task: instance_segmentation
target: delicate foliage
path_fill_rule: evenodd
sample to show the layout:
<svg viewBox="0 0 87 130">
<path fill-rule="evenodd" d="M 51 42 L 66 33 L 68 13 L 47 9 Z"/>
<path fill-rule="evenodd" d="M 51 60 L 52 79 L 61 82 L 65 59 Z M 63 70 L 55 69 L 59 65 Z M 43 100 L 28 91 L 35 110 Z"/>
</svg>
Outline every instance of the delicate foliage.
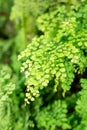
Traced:
<svg viewBox="0 0 87 130">
<path fill-rule="evenodd" d="M 83 53 L 87 51 L 87 47 L 86 40 L 87 42 L 86 26 L 84 27 L 86 20 L 86 11 L 83 11 L 86 9 L 87 5 L 84 5 L 83 8 L 78 8 L 78 12 L 75 12 L 72 8 L 71 12 L 68 13 L 64 6 L 52 12 L 46 14 L 42 16 L 38 19 L 40 29 L 43 31 L 44 35 L 43 35 L 38 38 L 34 38 L 25 51 L 23 51 L 19 57 L 20 60 L 23 61 L 21 69 L 21 71 L 25 73 L 27 87 L 27 91 L 26 96 L 29 100 L 34 100 L 35 95 L 37 98 L 40 89 L 42 89 L 47 86 L 48 86 L 49 82 L 54 78 L 55 79 L 55 83 L 54 87 L 56 87 L 56 91 L 59 85 L 61 85 L 64 91 L 65 92 L 70 89 L 70 86 L 73 81 L 74 77 L 74 73 L 82 73 L 84 72 L 86 67 L 87 67 L 87 57 Z M 85 13 L 83 17 L 83 12 Z M 84 43 L 83 41 L 84 38 Z"/>
</svg>

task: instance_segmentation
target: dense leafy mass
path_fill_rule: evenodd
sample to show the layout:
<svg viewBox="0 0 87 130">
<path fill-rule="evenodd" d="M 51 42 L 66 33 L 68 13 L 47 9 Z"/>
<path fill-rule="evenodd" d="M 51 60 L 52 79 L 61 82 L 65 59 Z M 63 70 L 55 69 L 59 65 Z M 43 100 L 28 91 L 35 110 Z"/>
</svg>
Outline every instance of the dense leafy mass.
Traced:
<svg viewBox="0 0 87 130">
<path fill-rule="evenodd" d="M 87 97 L 87 4 L 86 0 L 55 0 L 57 1 L 51 0 L 9 0 L 9 2 L 1 0 L 0 3 L 0 130 L 87 130 L 87 105 L 86 101 Z"/>
<path fill-rule="evenodd" d="M 43 89 L 44 87 L 48 86 L 49 82 L 54 79 L 55 80 L 55 84 L 53 87 L 53 89 L 57 90 L 57 88 L 60 84 L 64 91 L 65 92 L 68 90 L 70 90 L 70 86 L 73 81 L 75 76 L 74 74 L 77 73 L 82 73 L 84 72 L 86 67 L 87 67 L 87 58 L 84 54 L 87 50 L 87 39 L 86 24 L 85 22 L 87 21 L 86 14 L 86 10 L 84 11 L 83 8 L 79 7 L 78 12 L 76 12 L 72 10 L 68 13 L 64 6 L 61 8 L 57 7 L 59 8 L 56 11 L 43 15 L 38 19 L 39 25 L 39 26 L 42 30 L 44 34 L 45 35 L 42 35 L 38 38 L 34 38 L 32 42 L 28 45 L 27 49 L 20 54 L 22 55 L 19 55 L 19 59 L 23 60 L 21 71 L 25 73 L 27 88 L 28 93 L 26 93 L 26 95 L 30 100 L 34 100 L 34 97 L 39 95 L 39 90 Z M 82 7 L 84 7 L 85 10 L 87 7 L 87 5 L 86 5 Z M 83 13 L 84 12 L 84 15 L 82 15 Z M 81 16 L 81 21 L 80 19 Z"/>
</svg>

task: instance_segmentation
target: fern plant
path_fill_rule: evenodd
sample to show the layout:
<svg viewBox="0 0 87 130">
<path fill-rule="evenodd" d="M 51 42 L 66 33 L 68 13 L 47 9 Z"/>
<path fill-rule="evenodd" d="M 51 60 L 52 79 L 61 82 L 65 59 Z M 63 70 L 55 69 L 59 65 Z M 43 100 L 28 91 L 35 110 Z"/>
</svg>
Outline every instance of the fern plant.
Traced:
<svg viewBox="0 0 87 130">
<path fill-rule="evenodd" d="M 26 101 L 30 100 L 33 101 L 39 94 L 40 96 L 40 90 L 41 90 L 46 87 L 47 87 L 51 80 L 53 79 L 55 80 L 55 84 L 52 89 L 56 92 L 58 88 L 58 86 L 61 86 L 64 91 L 63 93 L 64 95 L 66 91 L 70 90 L 70 86 L 72 83 L 74 79 L 75 75 L 75 73 L 79 73 L 82 74 L 85 70 L 87 66 L 87 58 L 85 54 L 87 51 L 87 43 L 86 45 L 87 37 L 87 33 L 86 35 L 87 28 L 86 24 L 87 18 L 86 19 L 87 13 L 87 4 L 81 4 L 76 10 L 75 7 L 71 7 L 71 11 L 67 12 L 69 11 L 64 6 L 60 8 L 59 6 L 55 11 L 42 15 L 38 20 L 38 24 L 39 28 L 43 33 L 43 35 L 39 37 L 34 38 L 32 41 L 28 46 L 19 56 L 19 60 L 21 60 L 22 64 L 21 71 L 25 73 L 27 89 L 26 98 L 27 96 Z"/>
</svg>

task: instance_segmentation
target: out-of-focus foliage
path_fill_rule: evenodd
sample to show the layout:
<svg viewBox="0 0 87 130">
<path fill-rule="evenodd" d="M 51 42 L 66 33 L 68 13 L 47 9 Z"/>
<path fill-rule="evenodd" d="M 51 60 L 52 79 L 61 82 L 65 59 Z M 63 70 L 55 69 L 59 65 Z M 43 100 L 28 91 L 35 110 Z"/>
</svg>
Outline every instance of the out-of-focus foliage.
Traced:
<svg viewBox="0 0 87 130">
<path fill-rule="evenodd" d="M 30 120 L 29 122 L 29 118 L 30 114 L 27 112 L 29 111 L 27 107 L 25 107 L 24 102 L 24 97 L 23 88 L 19 88 L 23 86 L 23 81 L 19 82 L 16 76 L 16 75 L 13 74 L 11 69 L 6 65 L 3 65 L 3 63 L 0 67 L 0 130 L 9 130 L 7 129 L 12 130 L 12 129 L 17 130 L 27 130 L 29 125 L 31 126 L 32 122 Z M 30 125 L 29 123 L 30 122 Z"/>
<path fill-rule="evenodd" d="M 75 130 L 79 130 L 83 129 L 86 130 L 87 128 L 87 114 L 86 116 L 87 110 L 87 102 L 86 104 L 87 96 L 87 79 L 81 79 L 80 81 L 82 89 L 79 93 L 79 98 L 77 102 L 76 110 L 78 113 L 80 118 L 81 116 L 82 118 L 80 122 L 80 126 L 79 124 L 75 129 Z"/>
<path fill-rule="evenodd" d="M 29 0 L 7 0 L 9 1 L 0 0 L 0 130 L 70 130 L 87 130 L 86 102 L 87 92 L 86 86 L 86 82 L 87 74 L 86 76 L 87 60 L 87 30 L 87 4 L 86 0 Z M 18 62 L 18 54 L 20 59 Z M 20 74 L 20 67 L 22 72 Z"/>
<path fill-rule="evenodd" d="M 10 31 L 12 30 L 11 25 L 11 24 L 13 24 L 8 21 L 11 9 L 11 8 L 13 4 L 13 0 L 11 0 L 3 2 L 3 0 L 0 0 L 0 37 L 4 36 L 5 37 L 9 37 L 7 35 L 9 34 L 10 37 L 11 33 L 14 34 Z"/>
<path fill-rule="evenodd" d="M 10 107 L 7 106 L 11 103 L 10 100 L 10 94 L 11 96 L 15 88 L 15 84 L 13 82 L 12 84 L 11 78 L 12 80 L 11 75 L 11 71 L 9 67 L 7 66 L 2 66 L 4 67 L 0 67 L 0 128 L 1 130 L 4 129 L 4 130 L 11 129 L 11 126 L 9 118 L 10 120 L 10 113 L 11 115 L 10 111 Z"/>
<path fill-rule="evenodd" d="M 48 129 L 53 130 L 54 130 L 58 127 L 62 127 L 64 129 L 70 129 L 70 125 L 68 123 L 68 119 L 66 114 L 67 112 L 67 107 L 66 103 L 59 100 L 57 101 L 55 101 L 52 105 L 48 105 L 47 107 L 40 109 L 42 110 L 38 113 L 37 114 L 36 119 L 35 117 L 37 124 L 38 128 L 41 128 L 42 127 L 46 129 L 46 130 L 50 130 Z"/>
</svg>

